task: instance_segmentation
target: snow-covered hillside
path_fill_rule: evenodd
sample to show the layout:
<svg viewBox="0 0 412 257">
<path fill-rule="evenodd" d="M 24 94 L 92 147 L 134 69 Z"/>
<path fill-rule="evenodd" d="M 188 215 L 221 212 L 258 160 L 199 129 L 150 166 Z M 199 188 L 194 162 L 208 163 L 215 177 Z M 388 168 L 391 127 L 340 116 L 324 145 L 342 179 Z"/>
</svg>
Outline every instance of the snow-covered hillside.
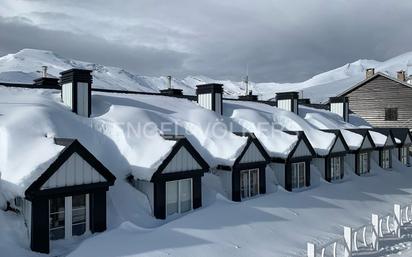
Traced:
<svg viewBox="0 0 412 257">
<path fill-rule="evenodd" d="M 49 51 L 29 49 L 23 49 L 17 53 L 4 56 L 0 58 L 0 81 L 5 82 L 20 82 L 31 83 L 32 80 L 40 76 L 41 66 L 46 65 L 49 67 L 49 75 L 58 76 L 58 73 L 73 67 L 92 69 L 94 78 L 94 87 L 114 89 L 135 90 L 149 92 L 154 92 L 166 88 L 167 80 L 165 76 L 157 77 L 150 77 L 130 72 L 120 68 L 112 67 L 69 59 Z M 306 81 L 298 83 L 278 83 L 274 82 L 262 83 L 256 83 L 250 82 L 250 88 L 263 99 L 269 99 L 275 96 L 275 92 L 290 91 L 300 91 L 307 98 L 311 98 L 313 102 L 322 102 L 331 96 L 335 96 L 339 92 L 341 92 L 364 79 L 366 68 L 376 68 L 377 71 L 386 73 L 392 76 L 396 76 L 396 72 L 400 70 L 406 70 L 412 73 L 412 68 L 409 68 L 412 63 L 412 51 L 383 62 L 371 60 L 359 60 L 330 71 L 317 75 Z M 245 86 L 243 82 L 224 80 L 217 80 L 203 76 L 189 76 L 181 80 L 174 78 L 172 83 L 174 87 L 183 89 L 185 94 L 194 94 L 196 85 L 204 83 L 224 83 L 226 96 L 236 96 L 244 93 Z"/>
</svg>

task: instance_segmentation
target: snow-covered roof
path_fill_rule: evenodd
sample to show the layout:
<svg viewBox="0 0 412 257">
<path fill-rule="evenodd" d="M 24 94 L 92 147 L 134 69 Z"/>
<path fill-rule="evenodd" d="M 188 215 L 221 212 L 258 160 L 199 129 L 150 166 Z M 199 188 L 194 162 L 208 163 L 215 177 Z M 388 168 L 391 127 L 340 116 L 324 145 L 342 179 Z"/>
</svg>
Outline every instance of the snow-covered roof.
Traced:
<svg viewBox="0 0 412 257">
<path fill-rule="evenodd" d="M 112 171 L 120 178 L 125 177 L 131 173 L 142 179 L 149 179 L 171 151 L 176 141 L 164 139 L 161 134 L 183 134 L 212 168 L 220 165 L 232 165 L 243 150 L 247 142 L 247 138 L 235 135 L 227 129 L 221 117 L 210 111 L 206 110 L 189 100 L 156 95 L 133 95 L 93 92 L 92 108 L 93 112 L 91 118 L 82 117 L 73 113 L 60 102 L 60 92 L 56 90 L 32 89 L 24 89 L 0 87 L 0 139 L 2 143 L 0 147 L 0 170 L 2 174 L 2 179 L 17 185 L 23 190 L 34 181 L 50 164 L 64 147 L 54 144 L 53 137 L 76 138 Z"/>
<path fill-rule="evenodd" d="M 303 131 L 307 137 L 317 154 L 322 155 L 327 155 L 334 142 L 335 138 L 334 134 L 321 131 L 294 113 L 287 111 L 262 103 L 247 101 L 228 101 L 224 101 L 224 115 L 230 117 L 233 115 L 235 119 L 239 114 L 238 110 L 247 109 L 252 110 L 260 114 L 260 116 L 265 117 L 275 129 L 286 131 Z M 253 120 L 252 115 L 246 115 L 249 121 Z M 290 144 L 290 139 L 284 140 Z M 266 144 L 263 141 L 262 144 Z"/>
</svg>

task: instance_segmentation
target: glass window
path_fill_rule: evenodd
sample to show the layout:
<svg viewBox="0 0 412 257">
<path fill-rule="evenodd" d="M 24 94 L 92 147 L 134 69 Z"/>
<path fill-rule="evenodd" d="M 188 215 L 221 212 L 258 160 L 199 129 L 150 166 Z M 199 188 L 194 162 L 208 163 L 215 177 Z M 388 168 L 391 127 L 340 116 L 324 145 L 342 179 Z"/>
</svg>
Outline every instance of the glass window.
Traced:
<svg viewBox="0 0 412 257">
<path fill-rule="evenodd" d="M 384 149 L 386 150 L 382 150 L 381 155 L 381 162 L 382 168 L 387 169 L 391 168 L 391 151 L 388 149 Z"/>
<path fill-rule="evenodd" d="M 192 179 L 185 179 L 181 180 L 171 181 L 166 182 L 166 214 L 171 215 L 175 213 L 181 213 L 189 211 L 192 209 Z"/>
<path fill-rule="evenodd" d="M 170 182 L 166 182 L 166 203 L 167 215 L 170 215 L 178 212 L 178 181 L 168 181 Z"/>
<path fill-rule="evenodd" d="M 65 198 L 55 198 L 49 200 L 49 229 L 50 239 L 52 240 L 56 240 L 65 238 Z"/>
<path fill-rule="evenodd" d="M 359 174 L 364 174 L 369 173 L 369 153 L 365 152 L 363 153 L 359 153 L 358 164 Z"/>
<path fill-rule="evenodd" d="M 248 198 L 249 196 L 249 173 L 246 169 L 246 171 L 241 171 L 240 175 L 241 191 L 241 198 Z"/>
<path fill-rule="evenodd" d="M 301 162 L 297 163 L 292 163 L 292 189 L 296 189 L 305 187 L 306 185 L 306 175 L 305 162 Z"/>
<path fill-rule="evenodd" d="M 397 121 L 398 119 L 398 108 L 385 108 L 385 120 L 388 121 Z"/>
<path fill-rule="evenodd" d="M 253 169 L 249 170 L 244 170 L 240 171 L 241 195 L 242 199 L 251 197 L 255 196 L 259 194 L 259 170 L 257 169 Z"/>
<path fill-rule="evenodd" d="M 341 175 L 343 171 L 343 157 L 332 157 L 330 161 L 331 179 L 332 181 L 339 180 L 341 179 Z"/>
<path fill-rule="evenodd" d="M 189 211 L 192 209 L 192 188 L 191 179 L 187 179 L 179 181 L 180 201 L 180 211 L 181 213 Z"/>
<path fill-rule="evenodd" d="M 77 235 L 81 235 L 85 233 L 86 229 L 86 195 L 78 195 L 72 197 L 72 234 L 73 236 Z"/>
<path fill-rule="evenodd" d="M 401 162 L 405 165 L 408 165 L 409 163 L 409 148 L 407 147 L 403 147 L 401 148 L 400 149 L 400 158 Z"/>
</svg>

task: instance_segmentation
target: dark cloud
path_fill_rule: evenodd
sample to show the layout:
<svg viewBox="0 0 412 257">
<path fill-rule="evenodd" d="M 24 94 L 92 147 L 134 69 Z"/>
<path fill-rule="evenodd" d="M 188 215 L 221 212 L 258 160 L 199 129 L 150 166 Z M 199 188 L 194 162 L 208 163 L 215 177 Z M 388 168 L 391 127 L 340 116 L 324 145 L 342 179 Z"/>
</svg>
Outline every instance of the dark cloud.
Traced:
<svg viewBox="0 0 412 257">
<path fill-rule="evenodd" d="M 260 0 L 250 1 L 242 0 L 229 2 L 213 0 L 197 1 L 188 0 L 164 1 L 143 0 L 139 1 L 126 0 L 121 3 L 112 1 L 104 4 L 99 1 L 46 1 L 48 10 L 27 12 L 28 20 L 14 19 L 0 19 L 0 53 L 14 52 L 26 47 L 51 50 L 68 57 L 107 65 L 120 66 L 140 74 L 151 75 L 171 74 L 182 77 L 187 75 L 200 74 L 221 79 L 238 79 L 245 74 L 248 65 L 251 80 L 260 81 L 295 82 L 305 80 L 318 73 L 335 68 L 362 58 L 384 60 L 412 49 L 410 27 L 412 2 L 383 0 L 378 2 L 374 0 L 355 0 L 266 1 Z M 30 21 L 30 17 L 42 20 L 38 23 Z M 45 29 L 38 27 L 42 23 L 47 25 Z"/>
</svg>

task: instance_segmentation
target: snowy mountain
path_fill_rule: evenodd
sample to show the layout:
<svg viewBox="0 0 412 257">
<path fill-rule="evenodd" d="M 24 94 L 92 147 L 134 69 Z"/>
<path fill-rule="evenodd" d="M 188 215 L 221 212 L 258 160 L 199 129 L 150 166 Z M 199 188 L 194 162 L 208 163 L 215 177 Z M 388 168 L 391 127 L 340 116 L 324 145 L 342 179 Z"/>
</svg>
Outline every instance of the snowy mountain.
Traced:
<svg viewBox="0 0 412 257">
<path fill-rule="evenodd" d="M 164 76 L 160 77 L 151 77 L 139 75 L 120 68 L 91 63 L 69 59 L 49 51 L 29 49 L 24 49 L 14 54 L 9 54 L 0 58 L 0 81 L 5 82 L 16 82 L 31 83 L 33 79 L 40 77 L 41 66 L 47 65 L 49 74 L 53 76 L 58 76 L 59 72 L 75 67 L 84 68 L 93 70 L 94 82 L 94 87 L 99 88 L 133 90 L 148 92 L 156 92 L 160 89 L 166 88 L 168 79 Z M 274 82 L 262 83 L 250 83 L 250 87 L 254 93 L 259 95 L 261 99 L 269 99 L 275 96 L 275 92 L 290 91 L 299 91 L 306 98 L 310 98 L 315 102 L 321 102 L 325 100 L 329 97 L 343 91 L 364 79 L 365 70 L 368 68 L 374 68 L 379 72 L 383 72 L 395 77 L 398 70 L 408 70 L 412 62 L 412 51 L 383 62 L 371 60 L 360 60 L 350 63 L 338 68 L 315 76 L 309 80 L 297 83 L 278 83 Z M 174 78 L 172 83 L 175 88 L 183 89 L 185 94 L 194 94 L 196 85 L 204 83 L 224 83 L 226 96 L 236 96 L 244 93 L 245 87 L 244 82 L 225 80 L 217 80 L 203 76 L 189 76 L 181 80 Z"/>
</svg>

